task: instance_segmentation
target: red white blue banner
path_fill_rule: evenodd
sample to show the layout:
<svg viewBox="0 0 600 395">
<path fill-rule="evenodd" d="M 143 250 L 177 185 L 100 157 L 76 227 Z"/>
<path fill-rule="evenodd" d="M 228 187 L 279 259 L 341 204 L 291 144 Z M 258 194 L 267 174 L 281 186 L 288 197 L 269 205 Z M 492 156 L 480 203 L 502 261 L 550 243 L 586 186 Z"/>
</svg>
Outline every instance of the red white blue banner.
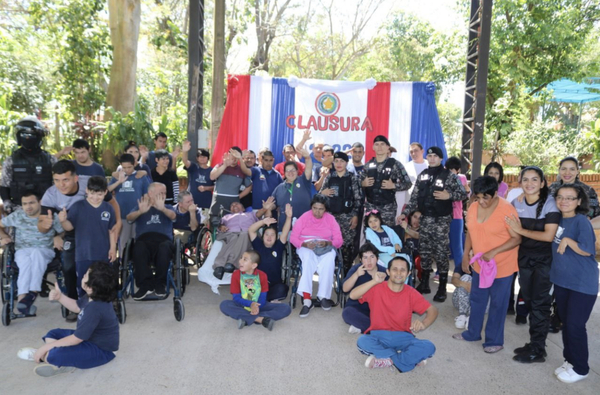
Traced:
<svg viewBox="0 0 600 395">
<path fill-rule="evenodd" d="M 320 141 L 330 145 L 337 151 L 349 148 L 356 142 L 361 142 L 365 147 L 365 161 L 373 156 L 372 145 L 373 137 L 383 134 L 398 151 L 397 158 L 405 163 L 409 158 L 409 143 L 419 141 L 425 148 L 435 145 L 445 150 L 443 137 L 434 98 L 435 87 L 432 83 L 414 82 L 378 82 L 372 79 L 362 82 L 332 81 L 291 78 L 287 79 L 242 75 L 228 77 L 227 103 L 213 156 L 213 164 L 220 162 L 221 156 L 233 146 L 256 151 L 268 146 L 275 156 L 275 164 L 283 160 L 282 150 L 284 145 L 298 143 L 306 129 L 312 130 L 312 138 L 309 144 Z"/>
</svg>

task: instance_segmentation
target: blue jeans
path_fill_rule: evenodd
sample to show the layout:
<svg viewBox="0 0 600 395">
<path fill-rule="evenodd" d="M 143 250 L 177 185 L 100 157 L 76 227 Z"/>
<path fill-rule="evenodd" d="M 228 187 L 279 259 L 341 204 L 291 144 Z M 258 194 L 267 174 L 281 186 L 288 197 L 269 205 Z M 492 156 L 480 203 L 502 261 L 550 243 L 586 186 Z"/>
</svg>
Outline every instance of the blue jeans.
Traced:
<svg viewBox="0 0 600 395">
<path fill-rule="evenodd" d="M 464 248 L 464 221 L 461 217 L 461 219 L 453 219 L 450 224 L 450 235 L 449 233 L 451 255 L 454 261 L 455 266 L 454 273 L 458 273 L 462 276 L 464 273 L 462 270 L 462 263 Z"/>
<path fill-rule="evenodd" d="M 77 345 L 65 347 L 57 347 L 50 350 L 46 358 L 46 362 L 59 367 L 66 366 L 72 366 L 81 369 L 87 369 L 97 367 L 106 364 L 116 357 L 114 352 L 103 350 L 93 343 L 88 341 L 84 341 Z M 74 334 L 75 330 L 63 329 L 52 329 L 42 339 L 50 338 L 58 340 Z"/>
<path fill-rule="evenodd" d="M 347 305 L 342 312 L 342 317 L 345 323 L 352 325 L 357 328 L 363 333 L 369 328 L 370 324 L 370 315 L 365 313 L 355 306 L 351 305 Z"/>
<path fill-rule="evenodd" d="M 253 315 L 241 305 L 232 300 L 225 300 L 221 302 L 220 309 L 226 315 L 234 319 L 243 319 L 247 325 L 253 324 L 258 317 L 264 317 L 276 320 L 280 320 L 290 315 L 291 309 L 287 303 L 271 303 L 267 302 L 264 306 L 260 306 L 260 309 L 258 315 Z"/>
<path fill-rule="evenodd" d="M 497 346 L 503 346 L 504 340 L 504 328 L 509 297 L 513 275 L 502 278 L 496 278 L 490 288 L 483 289 L 479 287 L 480 275 L 472 269 L 472 285 L 470 297 L 471 308 L 471 312 L 469 320 L 469 329 L 461 334 L 466 341 L 476 341 L 481 340 L 481 333 L 488 300 L 490 301 L 487 323 L 485 329 L 485 341 L 482 347 Z"/>
<path fill-rule="evenodd" d="M 562 337 L 564 346 L 563 355 L 564 359 L 573 365 L 573 369 L 577 374 L 586 375 L 590 372 L 588 362 L 589 355 L 586 325 L 595 304 L 597 296 L 595 295 L 585 294 L 558 286 L 554 284 L 554 293 L 556 300 L 558 314 L 563 324 L 562 331 Z"/>
<path fill-rule="evenodd" d="M 368 334 L 358 337 L 357 346 L 360 352 L 366 355 L 373 355 L 378 359 L 391 358 L 396 368 L 402 372 L 407 372 L 414 369 L 417 364 L 424 360 L 433 356 L 436 349 L 433 343 L 428 340 L 417 339 L 415 336 L 408 332 L 394 331 L 374 330 Z"/>
</svg>

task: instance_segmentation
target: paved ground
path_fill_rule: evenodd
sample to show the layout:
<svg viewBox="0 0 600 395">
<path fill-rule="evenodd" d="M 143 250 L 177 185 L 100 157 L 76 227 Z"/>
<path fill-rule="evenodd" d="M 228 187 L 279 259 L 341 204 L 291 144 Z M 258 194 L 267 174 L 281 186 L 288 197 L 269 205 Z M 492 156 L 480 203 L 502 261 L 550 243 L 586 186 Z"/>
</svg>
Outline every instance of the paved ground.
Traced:
<svg viewBox="0 0 600 395">
<path fill-rule="evenodd" d="M 179 323 L 174 319 L 171 299 L 160 302 L 127 302 L 128 321 L 121 328 L 121 347 L 115 360 L 100 368 L 44 379 L 33 374 L 34 364 L 16 358 L 19 347 L 40 345 L 40 337 L 49 329 L 57 327 L 74 327 L 61 319 L 59 307 L 43 298 L 38 304 L 38 317 L 13 321 L 10 326 L 0 328 L 0 373 L 2 394 L 92 394 L 109 393 L 136 394 L 232 394 L 236 393 L 337 394 L 393 394 L 401 393 L 438 394 L 598 394 L 600 386 L 600 307 L 598 302 L 588 325 L 591 373 L 589 378 L 573 385 L 562 384 L 554 376 L 552 371 L 562 363 L 562 341 L 559 334 L 549 334 L 547 363 L 524 365 L 511 361 L 512 349 L 523 345 L 528 338 L 528 327 L 515 325 L 513 316 L 506 324 L 505 350 L 493 355 L 484 354 L 480 342 L 468 343 L 453 340 L 455 314 L 450 298 L 443 304 L 435 303 L 441 313 L 434 325 L 418 336 L 433 341 L 438 350 L 426 366 L 404 375 L 387 369 L 370 371 L 363 366 L 365 357 L 356 350 L 356 335 L 348 334 L 339 307 L 326 312 L 316 308 L 305 320 L 298 317 L 299 307 L 290 316 L 276 325 L 272 333 L 258 326 L 238 330 L 234 321 L 222 315 L 217 307 L 220 301 L 228 297 L 226 287 L 221 287 L 222 296 L 213 294 L 208 286 L 199 283 L 192 276 L 192 282 L 184 298 L 186 313 L 185 320 Z"/>
</svg>

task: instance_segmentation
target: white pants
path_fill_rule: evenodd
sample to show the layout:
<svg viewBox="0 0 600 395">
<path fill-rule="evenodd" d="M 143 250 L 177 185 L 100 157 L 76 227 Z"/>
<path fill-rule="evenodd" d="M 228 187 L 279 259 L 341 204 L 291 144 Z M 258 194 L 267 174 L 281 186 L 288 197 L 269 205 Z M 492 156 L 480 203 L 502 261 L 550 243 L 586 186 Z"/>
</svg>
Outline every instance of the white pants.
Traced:
<svg viewBox="0 0 600 395">
<path fill-rule="evenodd" d="M 219 253 L 223 246 L 223 242 L 215 240 L 212 245 L 211 249 L 207 258 L 203 265 L 198 272 L 198 280 L 207 284 L 211 286 L 211 289 L 214 293 L 219 294 L 218 287 L 220 285 L 227 285 L 231 283 L 231 273 L 225 273 L 221 280 L 217 279 L 213 274 L 213 265 L 216 257 Z"/>
<path fill-rule="evenodd" d="M 302 296 L 304 292 L 312 294 L 313 286 L 313 274 L 316 272 L 319 276 L 317 297 L 320 299 L 329 299 L 331 298 L 334 275 L 336 252 L 337 251 L 333 250 L 323 255 L 318 256 L 310 249 L 302 247 L 296 251 L 302 263 L 302 274 L 300 278 L 297 293 Z"/>
<path fill-rule="evenodd" d="M 49 248 L 22 248 L 15 251 L 15 260 L 17 263 L 19 270 L 19 274 L 17 282 L 18 295 L 26 294 L 31 291 L 41 291 L 41 285 L 43 277 L 48 265 L 55 256 L 54 250 Z"/>
</svg>

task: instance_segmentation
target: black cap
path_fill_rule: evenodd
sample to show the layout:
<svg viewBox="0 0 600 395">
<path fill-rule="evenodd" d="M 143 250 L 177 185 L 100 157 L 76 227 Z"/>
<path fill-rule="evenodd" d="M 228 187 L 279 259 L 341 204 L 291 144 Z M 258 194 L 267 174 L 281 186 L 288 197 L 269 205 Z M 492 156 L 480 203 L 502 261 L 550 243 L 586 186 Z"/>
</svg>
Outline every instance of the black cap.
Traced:
<svg viewBox="0 0 600 395">
<path fill-rule="evenodd" d="M 374 143 L 379 142 L 383 142 L 387 145 L 390 146 L 389 140 L 384 136 L 383 135 L 379 135 L 377 136 L 376 136 L 373 142 Z"/>
<path fill-rule="evenodd" d="M 427 153 L 428 154 L 434 154 L 443 159 L 444 156 L 443 153 L 442 149 L 436 146 L 435 146 L 428 148 Z"/>
<path fill-rule="evenodd" d="M 339 151 L 334 154 L 334 159 L 339 159 L 337 158 L 344 160 L 346 162 L 350 161 L 349 160 L 348 155 L 346 153 Z"/>
</svg>

